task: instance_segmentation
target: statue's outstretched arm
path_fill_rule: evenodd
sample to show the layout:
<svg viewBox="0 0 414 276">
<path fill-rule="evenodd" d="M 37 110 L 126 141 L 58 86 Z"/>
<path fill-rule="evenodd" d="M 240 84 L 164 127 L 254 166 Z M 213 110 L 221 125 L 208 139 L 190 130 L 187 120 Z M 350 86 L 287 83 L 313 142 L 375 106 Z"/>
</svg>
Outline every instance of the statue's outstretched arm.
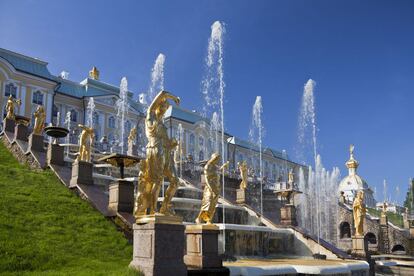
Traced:
<svg viewBox="0 0 414 276">
<path fill-rule="evenodd" d="M 179 97 L 176 96 L 171 94 L 170 92 L 164 91 L 159 92 L 152 102 L 149 107 L 149 112 L 154 112 L 158 105 L 165 100 L 170 99 L 174 101 L 177 105 L 181 102 L 180 101 Z"/>
</svg>

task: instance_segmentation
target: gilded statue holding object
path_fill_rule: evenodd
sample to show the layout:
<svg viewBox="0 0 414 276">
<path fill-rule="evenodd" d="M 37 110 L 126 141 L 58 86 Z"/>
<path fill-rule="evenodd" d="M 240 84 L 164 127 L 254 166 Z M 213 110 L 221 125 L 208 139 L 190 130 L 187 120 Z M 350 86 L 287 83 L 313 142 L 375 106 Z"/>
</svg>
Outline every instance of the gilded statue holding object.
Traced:
<svg viewBox="0 0 414 276">
<path fill-rule="evenodd" d="M 204 167 L 205 187 L 203 193 L 201 208 L 200 212 L 196 220 L 196 223 L 199 224 L 204 222 L 211 225 L 215 212 L 217 203 L 219 198 L 220 180 L 220 176 L 219 171 L 223 171 L 224 176 L 224 169 L 230 165 L 228 161 L 218 168 L 218 163 L 220 159 L 220 154 L 214 152 L 211 157 L 207 162 Z"/>
<path fill-rule="evenodd" d="M 169 100 L 173 100 L 177 105 L 181 102 L 179 98 L 166 91 L 161 91 L 155 98 L 148 108 L 145 123 L 145 130 L 148 141 L 146 148 L 146 169 L 142 174 L 143 183 L 139 183 L 147 190 L 151 189 L 151 195 L 147 197 L 142 196 L 136 199 L 136 206 L 143 206 L 147 205 L 143 201 L 144 198 L 150 198 L 151 202 L 149 213 L 151 215 L 155 214 L 156 210 L 158 197 L 165 178 L 169 180 L 169 185 L 165 193 L 163 202 L 159 212 L 164 215 L 172 215 L 171 201 L 178 187 L 179 181 L 174 166 L 174 161 L 172 157 L 172 151 L 177 145 L 177 140 L 168 138 L 167 129 L 163 123 L 163 116 L 170 106 Z M 138 216 L 143 215 L 147 215 L 147 213 L 137 212 Z"/>
<path fill-rule="evenodd" d="M 77 158 L 77 161 L 91 162 L 91 149 L 94 137 L 94 132 L 93 128 L 89 127 L 79 124 L 78 127 L 82 129 L 82 131 L 79 140 L 79 154 Z"/>
<path fill-rule="evenodd" d="M 33 134 L 36 135 L 42 135 L 42 134 L 44 127 L 46 115 L 46 113 L 43 106 L 39 105 L 36 110 L 33 114 L 35 119 L 33 130 Z"/>
<path fill-rule="evenodd" d="M 353 212 L 355 231 L 355 236 L 363 236 L 363 226 L 366 212 L 366 208 L 364 202 L 364 192 L 362 191 L 358 191 L 357 195 L 353 203 Z"/>
<path fill-rule="evenodd" d="M 6 118 L 8 119 L 15 120 L 15 105 L 21 105 L 21 100 L 19 99 L 15 100 L 12 96 L 11 94 L 8 98 L 5 108 L 6 108 Z"/>
<path fill-rule="evenodd" d="M 238 162 L 237 166 L 239 170 L 241 178 L 241 181 L 239 189 L 243 189 L 243 190 L 247 188 L 248 180 L 248 171 L 247 162 L 245 161 L 241 161 L 243 162 Z"/>
</svg>

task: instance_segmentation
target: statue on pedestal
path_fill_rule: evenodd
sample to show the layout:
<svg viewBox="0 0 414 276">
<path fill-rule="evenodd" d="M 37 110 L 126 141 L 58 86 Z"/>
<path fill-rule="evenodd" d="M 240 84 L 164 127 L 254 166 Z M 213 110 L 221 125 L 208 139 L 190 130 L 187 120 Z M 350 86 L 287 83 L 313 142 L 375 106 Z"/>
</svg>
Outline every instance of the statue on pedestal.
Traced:
<svg viewBox="0 0 414 276">
<path fill-rule="evenodd" d="M 363 226 L 366 212 L 366 208 L 364 202 L 364 192 L 362 191 L 358 191 L 357 195 L 353 203 L 353 212 L 355 231 L 355 236 L 363 236 Z"/>
<path fill-rule="evenodd" d="M 15 104 L 20 105 L 21 105 L 21 100 L 19 99 L 15 100 L 12 96 L 11 94 L 8 98 L 5 108 L 6 108 L 6 118 L 12 120 L 16 119 L 15 118 Z"/>
<path fill-rule="evenodd" d="M 147 177 L 149 175 L 147 163 L 145 159 L 140 161 L 140 171 L 138 177 L 138 189 L 134 206 L 134 210 L 133 214 L 136 218 L 140 216 L 146 215 L 147 211 L 151 207 L 153 203 L 152 198 L 152 188 L 151 183 Z"/>
<path fill-rule="evenodd" d="M 84 125 L 79 124 L 78 127 L 82 129 L 82 131 L 79 140 L 79 154 L 77 158 L 77 161 L 81 161 L 90 162 L 91 160 L 91 148 L 93 141 L 94 136 L 94 132 L 93 128 L 84 126 Z"/>
<path fill-rule="evenodd" d="M 211 224 L 212 219 L 213 219 L 216 207 L 219 197 L 220 182 L 220 178 L 219 171 L 223 171 L 223 178 L 224 176 L 224 168 L 228 167 L 229 163 L 228 161 L 218 168 L 218 163 L 220 159 L 220 154 L 214 152 L 211 157 L 207 162 L 204 168 L 205 185 L 200 212 L 196 220 L 196 223 L 199 224 L 203 221 L 207 223 L 207 224 Z"/>
<path fill-rule="evenodd" d="M 135 143 L 137 135 L 137 131 L 136 127 L 133 127 L 130 132 L 128 138 L 128 147 L 133 146 L 131 145 L 135 145 Z"/>
<path fill-rule="evenodd" d="M 246 161 L 242 161 L 241 164 L 239 161 L 237 165 L 240 173 L 241 179 L 240 187 L 239 188 L 244 190 L 245 189 L 247 188 L 248 180 L 248 169 Z"/>
<path fill-rule="evenodd" d="M 178 106 L 180 99 L 166 91 L 161 91 L 155 98 L 148 108 L 145 123 L 146 128 L 145 130 L 148 141 L 146 149 L 146 164 L 141 176 L 143 180 L 142 186 L 146 187 L 145 192 L 151 188 L 151 195 L 137 197 L 135 206 L 146 206 L 143 200 L 147 198 L 151 199 L 150 215 L 155 214 L 158 197 L 164 181 L 164 177 L 168 178 L 170 184 L 165 193 L 163 202 L 159 212 L 164 215 L 169 215 L 173 214 L 171 208 L 171 201 L 178 187 L 179 181 L 175 171 L 173 159 L 171 154 L 172 150 L 177 146 L 177 140 L 168 138 L 167 129 L 163 123 L 163 116 L 170 106 L 169 100 L 173 100 Z M 136 212 L 139 217 L 143 212 Z"/>
<path fill-rule="evenodd" d="M 34 115 L 35 121 L 33 129 L 33 134 L 38 135 L 42 135 L 42 131 L 43 132 L 46 115 L 45 111 L 43 106 L 39 105 L 33 115 Z"/>
</svg>

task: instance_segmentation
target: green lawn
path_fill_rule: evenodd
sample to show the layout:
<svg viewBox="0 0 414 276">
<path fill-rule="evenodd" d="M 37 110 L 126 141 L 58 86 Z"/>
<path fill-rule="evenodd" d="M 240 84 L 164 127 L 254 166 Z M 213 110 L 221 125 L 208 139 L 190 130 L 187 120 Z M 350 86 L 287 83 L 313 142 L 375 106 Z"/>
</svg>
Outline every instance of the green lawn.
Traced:
<svg viewBox="0 0 414 276">
<path fill-rule="evenodd" d="M 87 203 L 79 198 L 60 183 L 52 172 L 34 172 L 17 162 L 0 141 L 0 274 L 5 275 L 129 275 L 136 274 L 127 268 L 132 258 L 132 246 L 128 244 L 122 233 L 117 231 L 115 226 Z"/>
</svg>

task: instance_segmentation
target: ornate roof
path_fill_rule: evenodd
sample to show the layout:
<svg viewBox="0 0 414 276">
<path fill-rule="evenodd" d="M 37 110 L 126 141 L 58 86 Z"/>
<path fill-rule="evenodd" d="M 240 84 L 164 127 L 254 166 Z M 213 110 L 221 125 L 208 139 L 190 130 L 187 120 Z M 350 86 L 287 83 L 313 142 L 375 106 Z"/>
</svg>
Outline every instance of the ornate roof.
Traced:
<svg viewBox="0 0 414 276">
<path fill-rule="evenodd" d="M 341 191 L 354 190 L 365 190 L 369 189 L 369 187 L 365 180 L 358 175 L 357 173 L 357 169 L 359 165 L 358 161 L 354 158 L 354 147 L 352 144 L 350 147 L 350 158 L 346 163 L 349 173 L 340 183 L 339 186 L 339 190 Z"/>
</svg>

